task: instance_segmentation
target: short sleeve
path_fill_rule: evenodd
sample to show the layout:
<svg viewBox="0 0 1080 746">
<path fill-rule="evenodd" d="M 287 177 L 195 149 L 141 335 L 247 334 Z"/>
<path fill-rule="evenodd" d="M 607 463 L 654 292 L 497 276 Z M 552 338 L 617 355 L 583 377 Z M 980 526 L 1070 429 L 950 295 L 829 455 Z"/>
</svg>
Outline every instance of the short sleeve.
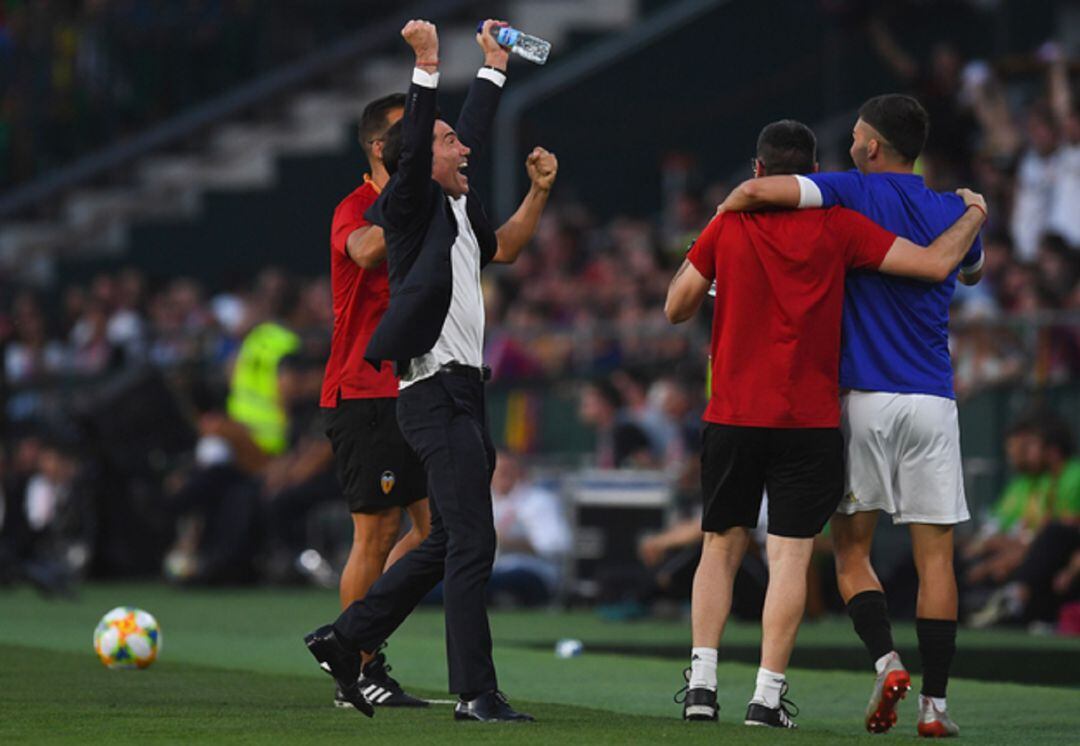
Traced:
<svg viewBox="0 0 1080 746">
<path fill-rule="evenodd" d="M 1063 471 L 1057 485 L 1057 518 L 1064 520 L 1073 520 L 1080 516 L 1080 463 L 1071 460 Z"/>
<path fill-rule="evenodd" d="M 1002 495 L 991 509 L 991 513 L 1003 530 L 1008 531 L 1019 522 L 1023 512 L 1023 507 L 1026 503 L 1032 491 L 1031 479 L 1024 477 L 1017 477 L 1008 483 Z"/>
<path fill-rule="evenodd" d="M 896 235 L 878 225 L 865 216 L 845 208 L 837 208 L 830 211 L 830 235 L 841 240 L 845 250 L 846 263 L 849 268 L 875 270 L 880 266 L 896 239 Z"/>
<path fill-rule="evenodd" d="M 857 209 L 864 189 L 864 181 L 862 175 L 857 171 L 835 172 L 810 174 L 805 177 L 814 183 L 821 192 L 822 202 L 822 207 L 840 206 Z"/>
<path fill-rule="evenodd" d="M 717 239 L 720 232 L 720 223 L 725 216 L 721 215 L 714 218 L 698 238 L 690 247 L 687 253 L 686 258 L 705 279 L 711 280 L 715 278 L 716 265 L 715 252 Z"/>
<path fill-rule="evenodd" d="M 961 262 L 960 267 L 960 271 L 968 274 L 977 272 L 982 266 L 984 257 L 981 236 L 977 236 L 971 247 Z"/>
<path fill-rule="evenodd" d="M 364 215 L 365 210 L 370 206 L 371 202 L 361 198 L 354 194 L 343 200 L 335 211 L 333 218 L 331 232 L 331 245 L 332 251 L 343 254 L 347 253 L 347 238 L 356 230 L 371 224 Z"/>
</svg>

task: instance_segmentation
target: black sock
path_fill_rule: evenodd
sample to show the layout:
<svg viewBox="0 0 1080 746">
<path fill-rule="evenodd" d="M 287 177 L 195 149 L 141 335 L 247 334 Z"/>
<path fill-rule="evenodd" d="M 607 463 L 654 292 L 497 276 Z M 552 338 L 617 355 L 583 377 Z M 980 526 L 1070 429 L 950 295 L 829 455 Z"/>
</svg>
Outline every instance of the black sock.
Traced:
<svg viewBox="0 0 1080 746">
<path fill-rule="evenodd" d="M 946 696 L 949 675 L 956 648 L 957 621 L 953 620 L 923 619 L 916 619 L 916 626 L 923 673 L 923 679 L 921 692 L 923 696 L 943 698 Z"/>
<path fill-rule="evenodd" d="M 853 597 L 847 605 L 847 611 L 853 622 L 855 631 L 864 643 L 874 662 L 895 649 L 894 647 L 885 594 L 879 591 L 864 591 Z"/>
</svg>

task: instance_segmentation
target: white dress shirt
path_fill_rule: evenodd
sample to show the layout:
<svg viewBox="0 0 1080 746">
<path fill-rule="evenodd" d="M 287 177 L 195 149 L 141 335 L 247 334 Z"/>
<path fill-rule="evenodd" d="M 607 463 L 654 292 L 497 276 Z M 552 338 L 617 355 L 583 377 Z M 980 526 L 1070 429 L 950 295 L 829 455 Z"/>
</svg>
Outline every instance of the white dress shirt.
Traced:
<svg viewBox="0 0 1080 746">
<path fill-rule="evenodd" d="M 444 365 L 453 362 L 478 368 L 482 366 L 485 313 L 480 277 L 480 248 L 466 211 L 466 196 L 455 199 L 448 197 L 458 228 L 457 237 L 451 249 L 451 263 L 453 286 L 450 306 L 442 330 L 432 350 L 412 360 L 407 373 L 399 383 L 400 390 L 432 376 Z M 414 84 L 431 89 L 438 88 L 439 75 L 415 67 L 412 80 Z M 476 76 L 502 88 L 506 80 L 505 72 L 484 66 Z"/>
<path fill-rule="evenodd" d="M 485 321 L 484 305 L 480 277 L 480 248 L 466 211 L 466 196 L 448 198 L 458 227 L 458 234 L 451 249 L 452 293 L 449 309 L 440 334 L 432 350 L 413 360 L 406 375 L 402 377 L 400 384 L 401 389 L 432 376 L 444 365 L 453 362 L 478 368 L 483 365 L 483 345 Z"/>
</svg>

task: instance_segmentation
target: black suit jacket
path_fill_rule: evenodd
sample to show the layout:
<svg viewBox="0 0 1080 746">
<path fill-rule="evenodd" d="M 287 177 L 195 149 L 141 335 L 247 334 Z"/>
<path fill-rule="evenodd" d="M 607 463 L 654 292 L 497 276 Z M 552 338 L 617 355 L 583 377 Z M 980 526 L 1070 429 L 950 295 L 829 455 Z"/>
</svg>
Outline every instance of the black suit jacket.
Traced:
<svg viewBox="0 0 1080 746">
<path fill-rule="evenodd" d="M 457 236 L 457 224 L 447 194 L 431 177 L 433 132 L 436 110 L 437 90 L 412 84 L 408 93 L 403 121 L 403 147 L 397 169 L 376 201 L 364 215 L 367 219 L 385 230 L 390 292 L 389 306 L 365 349 L 365 359 L 378 369 L 383 361 L 394 361 L 401 373 L 408 361 L 430 351 L 438 339 L 450 305 L 452 289 L 451 250 Z M 455 129 L 460 140 L 471 149 L 471 164 L 487 144 L 502 88 L 478 76 L 471 85 Z M 467 213 L 481 251 L 481 267 L 488 265 L 497 250 L 497 239 L 471 182 L 466 203 Z"/>
</svg>

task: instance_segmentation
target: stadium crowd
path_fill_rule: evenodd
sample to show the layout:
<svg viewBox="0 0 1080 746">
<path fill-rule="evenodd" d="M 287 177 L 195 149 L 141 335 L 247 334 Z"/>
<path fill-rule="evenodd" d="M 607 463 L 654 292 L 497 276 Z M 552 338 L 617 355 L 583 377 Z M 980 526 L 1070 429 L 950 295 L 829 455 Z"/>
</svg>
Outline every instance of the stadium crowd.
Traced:
<svg viewBox="0 0 1080 746">
<path fill-rule="evenodd" d="M 129 521 L 150 535 L 140 558 L 160 563 L 160 541 L 172 544 L 164 569 L 173 579 L 215 582 L 326 577 L 336 537 L 317 507 L 336 500 L 328 450 L 315 407 L 332 319 L 327 277 L 292 282 L 281 270 L 267 270 L 247 285 L 215 289 L 181 277 L 160 282 L 133 267 L 43 291 L 6 284 L 0 326 L 8 446 L 2 466 L 0 578 L 24 578 L 57 590 L 83 571 L 156 573 L 137 559 L 114 563 L 95 549 L 121 529 L 101 521 L 118 483 L 132 494 Z M 672 333 L 660 313 L 669 280 L 687 245 L 728 190 L 722 181 L 700 191 L 671 193 L 658 217 L 597 220 L 583 203 L 553 203 L 531 248 L 510 268 L 485 278 L 489 319 L 486 358 L 503 384 L 572 378 L 582 381 L 579 418 L 596 433 L 595 465 L 604 468 L 646 467 L 666 470 L 684 495 L 696 490 L 697 417 L 703 405 L 706 317 L 687 334 Z M 953 48 L 940 45 L 926 64 L 909 57 L 881 23 L 871 27 L 879 52 L 930 110 L 933 125 L 921 172 L 938 189 L 968 184 L 987 194 L 993 219 L 985 235 L 986 271 L 982 284 L 957 292 L 952 341 L 959 398 L 1005 382 L 1035 387 L 1075 380 L 1080 368 L 1080 323 L 1048 312 L 1080 312 L 1080 107 L 1066 57 L 1053 45 L 1041 49 L 1037 74 L 1018 75 L 961 57 Z M 1066 599 L 1076 599 L 1080 567 L 1074 522 L 1080 517 L 1080 467 L 1067 426 L 1044 414 L 1023 418 L 1009 431 L 1006 449 L 1014 479 L 964 552 L 974 621 L 988 624 L 1005 619 L 1050 621 Z M 54 3 L 6 3 L 0 22 L 0 123 L 0 183 L 20 180 L 47 166 L 35 153 L 71 154 L 25 144 L 28 130 L 78 148 L 103 143 L 115 108 L 138 107 L 148 121 L 191 102 L 198 91 L 166 91 L 150 100 L 139 99 L 137 80 L 105 92 L 83 112 L 45 106 L 50 99 L 26 94 L 38 81 L 53 44 L 71 52 L 68 66 L 52 67 L 54 76 L 92 75 L 103 58 L 139 69 L 142 35 L 114 39 L 105 32 L 114 13 L 137 22 L 146 4 L 137 2 L 55 3 L 59 19 L 79 17 L 71 33 L 38 34 L 35 18 Z M 284 364 L 292 375 L 288 444 L 276 451 L 256 448 L 231 422 L 226 401 L 236 355 L 250 331 L 271 320 L 299 333 L 300 345 Z M 95 465 L 102 443 L 87 443 L 116 412 L 79 403 L 72 382 L 134 392 L 120 397 L 152 411 L 173 413 L 173 439 L 153 451 L 138 469 L 122 469 L 124 453 L 112 459 L 113 472 Z M 657 586 L 671 582 L 663 561 L 699 539 L 693 530 L 676 530 L 642 542 L 643 564 L 658 569 Z M 216 48 L 232 26 L 243 27 L 255 3 L 197 2 Z M 543 597 L 550 598 L 567 541 L 560 540 L 541 564 Z M 143 30 L 168 37 L 166 13 Z M 68 137 L 75 121 L 86 130 L 86 142 Z M 42 104 L 50 116 L 18 109 Z M 506 476 L 508 494 L 524 475 Z M 520 502 L 549 505 L 529 492 Z M 519 541 L 525 531 L 519 526 L 506 530 Z M 108 38 L 110 54 L 92 50 Z M 320 550 L 296 563 L 307 546 Z"/>
</svg>

